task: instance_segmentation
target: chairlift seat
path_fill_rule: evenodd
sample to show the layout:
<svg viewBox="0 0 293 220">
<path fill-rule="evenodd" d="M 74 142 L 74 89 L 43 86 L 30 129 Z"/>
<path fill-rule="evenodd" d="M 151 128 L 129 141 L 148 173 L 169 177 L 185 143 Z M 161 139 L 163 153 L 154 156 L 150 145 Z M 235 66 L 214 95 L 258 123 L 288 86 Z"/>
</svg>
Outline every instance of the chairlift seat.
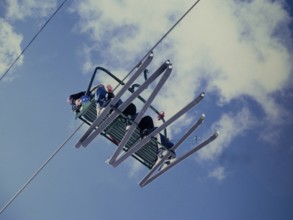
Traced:
<svg viewBox="0 0 293 220">
<path fill-rule="evenodd" d="M 148 168 L 151 169 L 157 161 L 158 149 L 158 143 L 156 139 L 152 138 L 149 142 L 136 152 L 132 156 Z M 118 146 L 120 142 L 123 138 L 126 132 L 126 116 L 120 114 L 114 121 L 108 125 L 101 134 L 113 143 Z M 82 105 L 82 110 L 75 116 L 86 123 L 86 124 L 91 125 L 95 120 L 97 116 L 96 109 L 96 105 L 94 99 Z M 140 129 L 137 127 L 132 135 L 123 149 L 124 151 L 128 151 L 136 142 L 140 140 L 141 135 L 140 134 Z"/>
</svg>

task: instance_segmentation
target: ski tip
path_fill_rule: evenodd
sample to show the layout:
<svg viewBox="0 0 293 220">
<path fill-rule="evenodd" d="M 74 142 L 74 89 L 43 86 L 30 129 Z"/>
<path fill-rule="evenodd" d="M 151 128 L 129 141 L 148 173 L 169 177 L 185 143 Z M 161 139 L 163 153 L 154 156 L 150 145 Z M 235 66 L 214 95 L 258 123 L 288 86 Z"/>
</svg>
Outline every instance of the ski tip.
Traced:
<svg viewBox="0 0 293 220">
<path fill-rule="evenodd" d="M 142 189 L 146 184 L 145 182 L 140 182 L 139 185 Z"/>
<path fill-rule="evenodd" d="M 77 144 L 76 142 L 75 148 L 80 148 L 81 144 L 80 140 Z"/>
<path fill-rule="evenodd" d="M 110 165 L 110 158 L 109 158 L 104 162 L 109 165 Z"/>
<path fill-rule="evenodd" d="M 216 137 L 219 136 L 220 132 L 218 131 L 216 131 L 215 134 Z"/>
<path fill-rule="evenodd" d="M 206 116 L 204 115 L 206 114 L 202 114 L 201 117 L 202 120 L 204 120 Z"/>
<path fill-rule="evenodd" d="M 203 92 L 199 95 L 203 98 L 205 96 L 205 92 Z"/>
</svg>

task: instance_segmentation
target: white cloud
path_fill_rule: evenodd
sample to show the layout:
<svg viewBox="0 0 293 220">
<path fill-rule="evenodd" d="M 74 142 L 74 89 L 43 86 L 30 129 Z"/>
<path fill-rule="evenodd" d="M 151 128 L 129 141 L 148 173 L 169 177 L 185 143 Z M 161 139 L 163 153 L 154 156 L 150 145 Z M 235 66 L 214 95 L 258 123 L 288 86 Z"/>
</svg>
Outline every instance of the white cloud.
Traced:
<svg viewBox="0 0 293 220">
<path fill-rule="evenodd" d="M 214 178 L 219 181 L 221 181 L 225 179 L 226 177 L 226 172 L 224 167 L 223 166 L 219 166 L 217 167 L 212 171 L 209 173 L 208 177 L 213 178 Z"/>
<path fill-rule="evenodd" d="M 286 48 L 274 34 L 274 32 L 282 22 L 288 22 L 288 16 L 284 10 L 276 3 L 273 4 L 268 1 L 262 0 L 260 1 L 251 1 L 251 3 L 244 3 L 236 10 L 230 11 L 226 19 L 231 21 L 226 23 L 231 27 L 215 33 L 216 38 L 220 38 L 222 40 L 212 39 L 208 40 L 215 43 L 210 44 L 209 50 L 211 59 L 216 71 L 209 71 L 212 75 L 209 85 L 210 89 L 214 88 L 221 93 L 222 102 L 227 102 L 242 95 L 248 95 L 252 97 L 261 104 L 267 115 L 274 120 L 278 119 L 278 107 L 274 99 L 269 96 L 284 86 L 292 70 L 291 57 Z M 216 15 L 216 19 L 221 21 L 222 15 Z"/>
<path fill-rule="evenodd" d="M 201 1 L 197 7 L 167 39 L 168 47 L 172 42 L 172 48 L 161 48 L 175 53 L 174 57 L 176 70 L 174 82 L 187 85 L 179 87 L 190 89 L 194 83 L 204 78 L 210 79 L 209 87 L 210 91 L 215 89 L 221 93 L 222 101 L 226 102 L 238 96 L 246 94 L 256 97 L 269 113 L 269 109 L 261 99 L 265 95 L 275 91 L 285 83 L 291 70 L 290 55 L 277 37 L 272 34 L 280 24 L 289 22 L 289 17 L 286 11 L 281 7 L 281 3 L 262 0 L 236 4 L 236 1 L 214 1 Z M 163 1 L 153 4 L 149 1 L 143 1 L 137 2 L 133 0 L 125 1 L 119 4 L 115 1 L 88 1 L 77 4 L 76 10 L 81 17 L 81 31 L 89 33 L 94 42 L 100 45 L 96 50 L 103 48 L 103 54 L 104 62 L 109 59 L 123 62 L 132 60 L 136 55 L 146 51 L 171 25 L 170 19 L 171 11 L 178 17 L 187 7 L 190 2 L 184 3 L 167 4 Z M 194 71 L 204 68 L 208 74 L 204 76 Z M 184 80 L 181 79 L 184 72 Z M 179 14 L 178 7 L 181 10 Z"/>
<path fill-rule="evenodd" d="M 217 139 L 208 146 L 200 150 L 197 154 L 197 158 L 200 160 L 213 160 L 222 154 L 222 153 L 230 144 L 233 139 L 238 136 L 244 134 L 247 130 L 253 128 L 255 121 L 252 116 L 248 109 L 244 108 L 234 116 L 232 113 L 228 114 L 223 114 L 220 120 L 213 125 L 213 130 L 217 130 L 221 132 Z"/>
<path fill-rule="evenodd" d="M 177 1 L 167 5 L 165 1 L 140 1 L 130 0 L 119 3 L 116 1 L 94 1 L 88 0 L 84 2 L 77 2 L 77 3 L 73 10 L 79 14 L 81 18 L 81 22 L 79 26 L 81 32 L 89 34 L 95 44 L 94 46 L 98 45 L 99 49 L 103 49 L 103 54 L 100 55 L 104 58 L 104 62 L 110 63 L 114 65 L 113 61 L 123 63 L 127 62 L 133 64 L 134 60 L 139 53 L 142 56 L 144 52 L 150 48 L 152 43 L 155 43 L 167 29 L 170 25 L 168 18 L 171 10 L 181 4 Z"/>
<path fill-rule="evenodd" d="M 9 23 L 4 20 L 0 18 L 0 77 L 2 76 L 16 58 L 21 51 L 21 49 L 20 45 L 23 39 L 22 35 L 16 33 L 13 28 Z M 23 61 L 22 56 L 16 64 L 21 65 Z M 11 80 L 14 78 L 10 75 L 10 76 L 3 79 L 7 80 Z"/>
<path fill-rule="evenodd" d="M 19 20 L 24 19 L 28 17 L 44 17 L 48 15 L 52 10 L 52 9 L 56 8 L 57 2 L 57 0 L 37 1 L 39 0 L 8 0 L 10 1 L 6 1 L 7 6 L 6 11 L 6 18 L 8 19 L 15 20 Z"/>
<path fill-rule="evenodd" d="M 250 1 L 217 0 L 201 1 L 185 19 L 155 50 L 155 65 L 150 66 L 150 70 L 155 70 L 159 64 L 169 58 L 173 63 L 174 70 L 170 79 L 164 87 L 164 92 L 156 101 L 159 110 L 166 110 L 166 115 L 171 116 L 188 102 L 203 89 L 210 93 L 217 93 L 220 99 L 218 104 L 223 106 L 231 101 L 244 96 L 252 97 L 263 109 L 266 117 L 266 123 L 279 124 L 285 121 L 279 115 L 286 115 L 285 111 L 278 103 L 272 94 L 281 90 L 285 87 L 292 72 L 292 55 L 287 48 L 292 47 L 288 30 L 291 19 L 288 13 L 284 8 L 283 1 L 254 0 Z M 92 41 L 90 46 L 91 50 L 86 63 L 88 69 L 93 60 L 99 60 L 99 64 L 110 67 L 114 73 L 122 69 L 130 70 L 136 63 L 172 25 L 194 1 L 164 1 L 144 0 L 140 1 L 130 0 L 120 2 L 105 0 L 98 1 L 88 0 L 81 3 L 77 1 L 72 11 L 78 13 L 81 19 L 79 26 L 81 32 L 89 35 Z M 235 138 L 250 128 L 252 114 L 246 106 L 241 111 L 223 115 L 218 123 L 221 134 L 217 141 L 213 143 L 213 148 L 209 147 L 211 152 L 205 153 L 205 157 L 215 158 Z M 183 121 L 185 126 L 189 122 Z M 244 122 L 243 118 L 249 120 Z"/>
</svg>

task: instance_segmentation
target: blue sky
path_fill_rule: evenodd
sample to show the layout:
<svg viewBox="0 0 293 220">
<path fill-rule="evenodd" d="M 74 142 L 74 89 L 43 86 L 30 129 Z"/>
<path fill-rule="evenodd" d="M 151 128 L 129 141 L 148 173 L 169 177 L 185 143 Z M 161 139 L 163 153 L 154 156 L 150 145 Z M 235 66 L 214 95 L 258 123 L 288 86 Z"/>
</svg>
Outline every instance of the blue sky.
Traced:
<svg viewBox="0 0 293 220">
<path fill-rule="evenodd" d="M 289 220 L 293 218 L 293 181 L 292 92 L 292 2 L 263 0 L 241 1 L 202 0 L 183 22 L 154 50 L 155 58 L 149 68 L 153 72 L 165 60 L 170 59 L 174 68 L 170 78 L 154 102 L 157 108 L 165 111 L 167 119 L 202 91 L 206 91 L 206 97 L 197 107 L 168 130 L 172 140 L 177 140 L 200 114 L 205 113 L 207 118 L 204 123 L 194 134 L 203 139 L 216 130 L 221 132 L 217 140 L 144 188 L 139 188 L 138 183 L 148 170 L 131 158 L 115 169 L 103 162 L 114 152 L 114 147 L 100 136 L 85 149 L 75 149 L 74 145 L 87 127 L 78 132 L 34 180 L 0 216 L 1 220 L 20 219 L 24 220 L 44 219 L 154 219 L 280 219 Z M 0 207 L 4 205 L 54 151 L 79 125 L 66 102 L 67 95 L 86 89 L 95 66 L 103 66 L 122 78 L 145 54 L 180 16 L 192 5 L 193 1 L 158 1 L 152 0 L 96 1 L 86 0 L 81 2 L 72 0 L 67 2 L 59 12 L 0 83 L 0 137 L 1 141 L 0 168 Z M 5 0 L 0 2 L 0 77 L 61 2 L 54 0 L 43 2 L 32 0 Z M 190 149 L 196 144 L 191 137 L 179 150 L 178 154 Z M 105 83 L 113 81 L 103 75 L 98 75 L 98 80 Z M 145 97 L 150 93 L 150 89 L 145 92 Z"/>
</svg>

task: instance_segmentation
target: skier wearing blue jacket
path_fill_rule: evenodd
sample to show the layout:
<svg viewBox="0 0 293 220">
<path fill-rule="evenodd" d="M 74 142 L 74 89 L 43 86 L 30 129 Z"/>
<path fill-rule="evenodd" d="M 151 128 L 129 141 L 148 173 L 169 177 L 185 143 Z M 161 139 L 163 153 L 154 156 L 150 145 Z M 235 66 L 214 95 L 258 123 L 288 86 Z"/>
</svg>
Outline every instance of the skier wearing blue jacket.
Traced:
<svg viewBox="0 0 293 220">
<path fill-rule="evenodd" d="M 102 108 L 106 107 L 114 96 L 112 87 L 111 85 L 107 85 L 106 89 L 105 87 L 103 84 L 100 84 L 96 89 L 96 91 L 94 95 L 97 106 L 97 111 L 99 112 Z M 88 96 L 85 91 L 83 91 L 78 93 L 70 95 L 68 98 L 68 103 L 72 105 L 72 110 L 76 112 L 79 112 L 79 110 L 82 105 L 83 104 L 91 100 L 93 96 L 93 95 Z M 122 102 L 120 99 L 118 103 L 117 104 L 117 108 Z"/>
</svg>

